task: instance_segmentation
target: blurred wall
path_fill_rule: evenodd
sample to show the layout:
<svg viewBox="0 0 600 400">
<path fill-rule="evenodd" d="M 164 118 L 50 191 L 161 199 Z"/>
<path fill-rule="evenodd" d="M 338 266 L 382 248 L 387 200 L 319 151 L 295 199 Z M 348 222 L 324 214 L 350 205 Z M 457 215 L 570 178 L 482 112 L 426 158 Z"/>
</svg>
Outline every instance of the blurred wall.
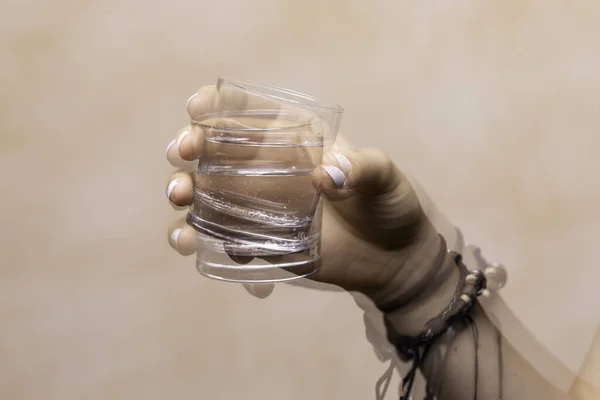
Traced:
<svg viewBox="0 0 600 400">
<path fill-rule="evenodd" d="M 590 0 L 453 1 L 243 0 L 149 2 L 145 1 L 4 0 L 0 16 L 0 175 L 3 184 L 0 217 L 0 399 L 19 399 L 245 398 L 249 399 L 372 398 L 374 382 L 384 370 L 365 341 L 360 313 L 348 296 L 279 286 L 268 300 L 251 299 L 240 286 L 203 280 L 194 270 L 193 259 L 176 256 L 166 244 L 166 226 L 175 215 L 164 198 L 164 186 L 170 170 L 164 158 L 165 146 L 186 122 L 185 100 L 198 86 L 213 83 L 218 75 L 229 75 L 297 89 L 335 100 L 346 108 L 342 131 L 357 144 L 384 147 L 405 170 L 419 178 L 439 205 L 490 258 L 503 261 L 511 271 L 504 299 L 528 330 L 571 371 L 578 371 L 600 319 L 595 235 L 600 227 L 600 168 L 596 153 L 600 147 L 600 3 Z"/>
</svg>

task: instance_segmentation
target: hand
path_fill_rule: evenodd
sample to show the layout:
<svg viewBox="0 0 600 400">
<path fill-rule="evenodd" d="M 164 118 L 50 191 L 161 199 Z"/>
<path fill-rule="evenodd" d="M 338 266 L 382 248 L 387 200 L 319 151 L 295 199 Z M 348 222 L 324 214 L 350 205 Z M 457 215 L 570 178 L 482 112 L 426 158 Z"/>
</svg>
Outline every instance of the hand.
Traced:
<svg viewBox="0 0 600 400">
<path fill-rule="evenodd" d="M 348 291 L 357 291 L 366 295 L 379 305 L 385 305 L 406 293 L 424 275 L 432 268 L 431 261 L 438 255 L 440 244 L 439 236 L 425 215 L 415 192 L 409 182 L 392 161 L 381 151 L 374 149 L 353 149 L 343 138 L 339 137 L 332 153 L 323 156 L 323 165 L 313 170 L 313 184 L 320 189 L 325 197 L 322 233 L 322 264 L 319 273 L 311 277 L 312 281 L 336 285 Z M 202 131 L 197 127 L 189 126 L 180 131 L 167 148 L 167 158 L 173 166 L 179 169 L 171 176 L 167 185 L 167 195 L 171 204 L 177 207 L 188 207 L 193 200 L 194 163 L 201 155 L 203 143 Z M 168 232 L 169 244 L 183 256 L 195 253 L 195 231 L 181 217 L 171 225 Z M 188 102 L 187 108 L 191 117 L 207 113 L 213 105 L 216 91 L 214 86 L 208 86 L 200 89 Z M 267 297 L 271 292 L 274 285 L 244 285 L 249 292 L 259 297 Z"/>
</svg>

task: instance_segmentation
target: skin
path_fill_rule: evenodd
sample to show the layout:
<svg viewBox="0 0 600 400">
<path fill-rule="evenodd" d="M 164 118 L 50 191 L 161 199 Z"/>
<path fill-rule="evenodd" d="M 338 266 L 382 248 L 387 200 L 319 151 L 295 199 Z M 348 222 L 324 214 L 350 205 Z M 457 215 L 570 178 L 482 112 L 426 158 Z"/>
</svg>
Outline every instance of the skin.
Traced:
<svg viewBox="0 0 600 400">
<path fill-rule="evenodd" d="M 589 400 L 600 399 L 600 328 L 599 328 L 587 356 L 579 375 L 576 379 L 570 391 L 571 396 L 574 398 L 584 400 Z"/>
<path fill-rule="evenodd" d="M 454 292 L 458 278 L 455 274 L 443 274 L 442 267 L 435 262 L 441 244 L 439 235 L 427 217 L 411 184 L 394 163 L 382 151 L 368 148 L 356 149 L 339 136 L 332 152 L 324 155 L 323 165 L 337 169 L 337 182 L 327 173 L 327 169 L 316 165 L 312 175 L 313 186 L 321 190 L 325 198 L 322 233 L 322 265 L 319 273 L 296 284 L 330 290 L 337 288 L 365 297 L 377 306 L 384 307 L 389 304 L 402 305 L 402 312 L 394 316 L 394 327 L 398 333 L 411 334 L 418 332 L 425 322 L 445 306 Z M 193 199 L 194 178 L 193 169 L 203 153 L 203 131 L 196 125 L 181 129 L 167 148 L 167 159 L 176 169 L 167 182 L 167 196 L 174 208 L 179 209 L 189 206 Z M 443 394 L 440 399 L 463 399 L 472 396 L 473 373 L 472 369 L 473 345 L 470 330 L 463 326 L 458 331 L 455 341 L 447 344 L 443 338 L 435 346 L 450 346 L 454 349 L 445 370 L 440 370 L 431 359 L 425 359 L 421 369 L 426 378 L 443 376 L 444 386 L 439 388 Z M 509 344 L 505 343 L 503 353 L 506 375 L 504 381 L 504 399 L 585 399 L 581 382 L 571 393 L 573 397 L 559 391 L 541 377 Z M 492 323 L 483 309 L 477 306 L 472 315 L 480 329 L 480 378 L 479 399 L 495 399 L 497 395 L 497 367 L 496 338 Z M 188 256 L 196 251 L 195 231 L 181 218 L 173 222 L 168 229 L 169 244 L 180 253 Z M 214 86 L 205 86 L 188 100 L 187 108 L 190 118 L 215 111 L 221 95 Z M 262 299 L 273 291 L 273 284 L 245 284 L 245 288 L 251 294 Z M 233 97 L 237 105 L 247 105 L 252 99 Z M 433 277 L 424 283 L 419 278 L 426 275 Z M 418 295 L 410 294 L 416 286 Z M 594 345 L 600 347 L 600 337 Z M 241 96 L 229 92 L 227 96 Z"/>
<path fill-rule="evenodd" d="M 340 137 L 333 152 L 343 155 L 351 164 L 351 171 L 345 171 L 346 181 L 344 187 L 339 188 L 323 168 L 317 166 L 313 172 L 313 184 L 320 189 L 325 197 L 322 237 L 322 263 L 320 272 L 311 279 L 316 282 L 335 285 L 345 290 L 363 292 L 378 303 L 383 303 L 391 281 L 404 282 L 408 288 L 414 268 L 409 266 L 412 259 L 423 254 L 435 253 L 439 244 L 437 233 L 421 209 L 417 196 L 408 181 L 392 161 L 382 152 L 376 149 L 353 149 Z M 167 157 L 171 163 L 180 168 L 170 177 L 167 187 L 176 179 L 177 183 L 171 190 L 169 200 L 176 207 L 191 205 L 193 195 L 194 175 L 190 169 L 203 152 L 203 131 L 197 126 L 183 128 L 167 150 Z M 195 251 L 195 234 L 182 217 L 169 227 L 170 244 L 180 253 L 188 255 Z M 214 86 L 202 87 L 188 102 L 188 114 L 192 117 L 214 111 L 216 90 Z M 263 296 L 272 290 L 272 285 L 245 285 L 248 290 Z M 336 168 L 343 169 L 332 152 L 323 156 L 324 162 Z M 365 268 L 365 254 L 369 254 L 371 268 Z M 181 228 L 176 241 L 172 232 Z"/>
</svg>

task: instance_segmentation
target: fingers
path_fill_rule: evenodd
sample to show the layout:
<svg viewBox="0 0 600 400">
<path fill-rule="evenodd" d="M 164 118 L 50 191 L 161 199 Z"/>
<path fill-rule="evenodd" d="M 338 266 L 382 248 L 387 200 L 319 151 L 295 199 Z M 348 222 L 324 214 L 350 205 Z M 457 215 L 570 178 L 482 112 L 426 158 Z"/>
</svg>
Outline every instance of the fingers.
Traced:
<svg viewBox="0 0 600 400">
<path fill-rule="evenodd" d="M 188 99 L 187 108 L 188 114 L 193 121 L 208 114 L 235 111 L 261 110 L 282 111 L 282 118 L 289 118 L 290 113 L 298 115 L 309 115 L 304 108 L 296 106 L 294 102 L 286 103 L 284 99 L 277 96 L 276 92 L 265 91 L 253 84 L 246 82 L 235 82 L 221 81 L 218 86 L 213 85 L 201 87 L 197 92 Z"/>
<path fill-rule="evenodd" d="M 313 171 L 313 184 L 322 190 L 323 194 L 333 201 L 345 199 L 357 193 L 368 195 L 379 195 L 391 192 L 399 185 L 403 178 L 401 173 L 384 153 L 376 149 L 367 148 L 355 150 L 347 149 L 337 149 L 323 157 L 323 165 Z"/>
<path fill-rule="evenodd" d="M 318 274 L 310 276 L 306 279 L 302 279 L 283 283 L 283 284 L 308 289 L 331 292 L 344 292 L 345 290 L 338 286 L 321 282 L 316 280 Z M 259 284 L 243 284 L 244 289 L 251 295 L 260 299 L 265 299 L 271 295 L 275 286 L 274 284 L 266 284 L 263 283 Z"/>
<path fill-rule="evenodd" d="M 171 204 L 176 207 L 185 207 L 191 205 L 193 200 L 194 185 L 193 180 L 193 172 L 177 172 L 172 174 L 167 184 L 166 191 L 166 195 Z"/>
<path fill-rule="evenodd" d="M 199 159 L 202 153 L 203 135 L 203 130 L 198 126 L 194 124 L 187 126 L 179 131 L 175 138 L 167 145 L 166 156 L 168 160 L 174 167 L 186 170 L 191 170 L 195 165 L 192 161 Z M 215 111 L 216 86 L 201 87 L 197 92 L 188 99 L 186 107 L 188 114 L 192 120 L 202 115 L 208 114 Z"/>
<path fill-rule="evenodd" d="M 217 89 L 215 85 L 203 86 L 187 100 L 187 110 L 189 117 L 193 120 L 198 117 L 218 111 L 217 98 Z"/>
<path fill-rule="evenodd" d="M 203 130 L 198 126 L 194 125 L 192 126 L 188 126 L 180 130 L 175 138 L 167 145 L 166 156 L 168 160 L 174 167 L 187 170 L 192 170 L 195 166 L 194 161 L 200 158 L 202 152 L 203 136 Z"/>
<path fill-rule="evenodd" d="M 166 154 L 166 158 L 173 167 L 187 171 L 195 170 L 196 164 L 195 160 L 199 158 L 202 148 L 202 130 L 198 127 L 187 126 L 179 130 L 175 138 L 167 145 Z M 185 160 L 182 156 L 182 152 L 186 156 Z M 192 134 L 192 139 L 187 138 Z"/>
<path fill-rule="evenodd" d="M 190 162 L 199 159 L 202 153 L 203 131 L 199 126 L 193 124 L 187 126 L 179 131 L 175 138 L 167 145 L 166 156 L 168 160 L 174 167 L 187 170 L 191 170 L 195 164 Z M 213 104 L 216 91 L 215 86 L 206 86 L 201 88 L 193 95 L 188 99 L 186 107 L 189 115 L 192 120 L 198 116 L 210 113 L 213 108 Z"/>
<path fill-rule="evenodd" d="M 224 84 L 219 87 L 212 85 L 202 87 L 188 99 L 187 106 L 187 111 L 189 116 L 193 120 L 212 113 L 223 112 L 246 110 L 256 110 L 263 109 L 276 110 L 281 108 L 278 101 L 259 95 L 254 95 L 251 88 L 243 88 Z"/>
<path fill-rule="evenodd" d="M 264 299 L 271 295 L 274 289 L 274 284 L 243 284 L 243 286 L 249 294 L 260 299 Z"/>
<path fill-rule="evenodd" d="M 168 229 L 168 240 L 170 245 L 179 253 L 186 256 L 189 255 L 194 254 L 196 250 L 196 232 L 192 227 L 188 225 L 184 217 L 173 222 Z"/>
<path fill-rule="evenodd" d="M 197 125 L 191 125 L 188 129 L 184 129 L 177 139 L 177 148 L 180 156 L 183 160 L 190 161 L 199 159 L 202 153 L 204 135 L 201 127 Z"/>
</svg>

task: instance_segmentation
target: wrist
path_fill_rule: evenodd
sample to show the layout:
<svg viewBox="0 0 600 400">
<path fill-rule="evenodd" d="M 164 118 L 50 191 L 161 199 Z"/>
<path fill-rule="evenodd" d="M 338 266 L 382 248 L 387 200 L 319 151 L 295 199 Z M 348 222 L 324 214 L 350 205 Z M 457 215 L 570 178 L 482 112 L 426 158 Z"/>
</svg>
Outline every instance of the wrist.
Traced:
<svg viewBox="0 0 600 400">
<path fill-rule="evenodd" d="M 415 235 L 415 239 L 399 253 L 389 259 L 385 269 L 396 271 L 376 292 L 369 295 L 372 301 L 383 310 L 400 308 L 409 305 L 431 288 L 437 276 L 447 251 L 445 241 L 427 220 L 419 234 Z"/>
<path fill-rule="evenodd" d="M 439 314 L 443 309 L 447 307 L 455 294 L 461 278 L 460 270 L 457 268 L 452 256 L 445 250 L 443 260 L 440 264 L 435 266 L 436 273 L 431 278 L 428 285 L 418 296 L 413 298 L 410 302 L 395 308 L 383 308 L 384 316 L 389 328 L 393 329 L 395 334 L 407 336 L 413 336 L 419 334 L 423 329 L 427 322 Z"/>
<path fill-rule="evenodd" d="M 427 321 L 435 316 L 448 304 L 455 292 L 460 278 L 460 273 L 448 251 L 445 239 L 439 234 L 431 224 L 427 221 L 414 243 L 407 251 L 407 258 L 402 261 L 402 267 L 398 269 L 398 273 L 377 293 L 371 297 L 378 309 L 384 313 L 388 322 L 392 322 L 398 332 L 407 335 L 419 333 Z"/>
<path fill-rule="evenodd" d="M 428 321 L 438 315 L 450 302 L 456 291 L 461 275 L 446 248 L 445 241 L 437 233 L 427 242 L 421 242 L 420 251 L 412 253 L 412 257 L 409 263 L 402 266 L 412 272 L 404 279 L 397 284 L 398 280 L 391 282 L 379 296 L 365 296 L 357 293 L 353 295 L 357 304 L 364 312 L 364 320 L 367 338 L 374 348 L 376 355 L 382 361 L 394 356 L 395 352 L 394 347 L 390 342 L 391 337 L 396 335 L 413 336 L 420 333 Z"/>
</svg>

